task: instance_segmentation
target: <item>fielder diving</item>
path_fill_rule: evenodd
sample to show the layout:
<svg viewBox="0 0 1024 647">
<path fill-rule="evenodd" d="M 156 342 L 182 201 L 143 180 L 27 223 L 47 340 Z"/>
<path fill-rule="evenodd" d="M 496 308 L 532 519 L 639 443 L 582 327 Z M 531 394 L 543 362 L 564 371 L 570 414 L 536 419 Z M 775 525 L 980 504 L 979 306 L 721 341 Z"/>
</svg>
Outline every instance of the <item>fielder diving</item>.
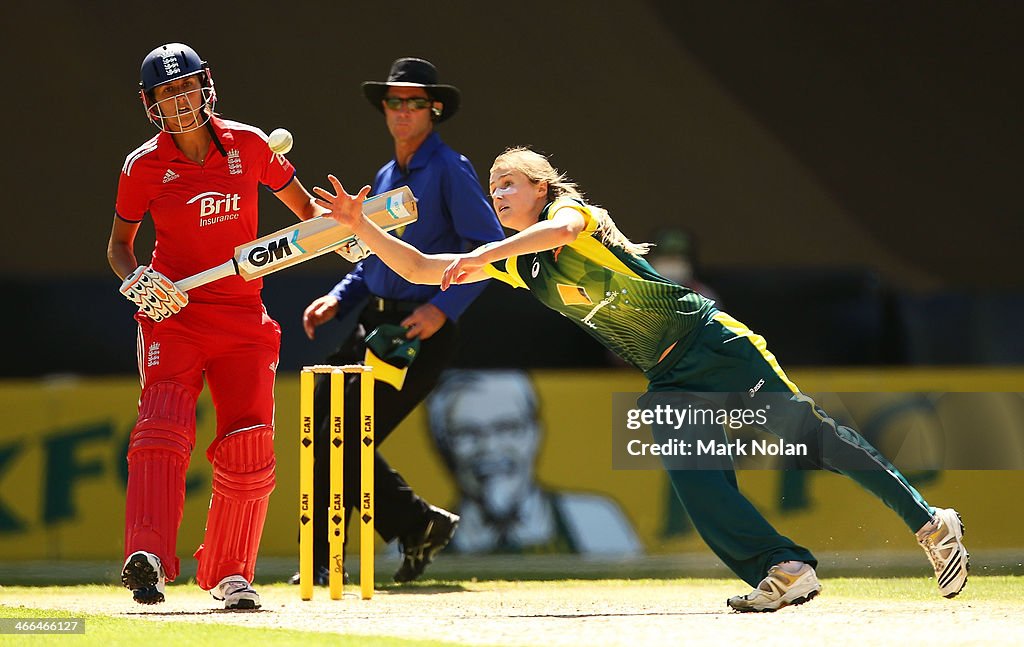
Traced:
<svg viewBox="0 0 1024 647">
<path fill-rule="evenodd" d="M 956 510 L 931 507 L 893 465 L 852 428 L 839 425 L 790 381 L 761 337 L 716 307 L 712 301 L 657 274 L 642 257 L 648 246 L 630 242 L 618 229 L 605 210 L 585 202 L 575 186 L 534 151 L 519 148 L 499 154 L 490 171 L 489 187 L 493 205 L 502 224 L 519 233 L 463 254 L 424 254 L 376 227 L 359 213 L 369 186 L 350 196 L 335 176 L 328 176 L 335 193 L 316 187 L 317 203 L 354 232 L 380 259 L 412 283 L 449 285 L 495 278 L 514 287 L 529 289 L 542 303 L 568 317 L 613 352 L 643 371 L 650 385 L 642 400 L 647 408 L 677 396 L 742 393 L 763 379 L 761 392 L 775 399 L 762 429 L 788 441 L 808 443 L 813 466 L 844 474 L 878 497 L 903 519 L 927 554 L 935 573 L 940 594 L 951 599 L 963 589 L 968 578 L 969 555 L 962 541 L 964 527 Z M 730 462 L 718 469 L 667 469 L 673 488 L 705 542 L 753 591 L 729 598 L 728 606 L 737 611 L 771 611 L 809 601 L 821 591 L 814 554 L 778 533 L 742 493 Z M 691 425 L 685 432 L 712 437 L 725 434 L 721 426 Z M 670 431 L 654 427 L 656 439 Z"/>
</svg>

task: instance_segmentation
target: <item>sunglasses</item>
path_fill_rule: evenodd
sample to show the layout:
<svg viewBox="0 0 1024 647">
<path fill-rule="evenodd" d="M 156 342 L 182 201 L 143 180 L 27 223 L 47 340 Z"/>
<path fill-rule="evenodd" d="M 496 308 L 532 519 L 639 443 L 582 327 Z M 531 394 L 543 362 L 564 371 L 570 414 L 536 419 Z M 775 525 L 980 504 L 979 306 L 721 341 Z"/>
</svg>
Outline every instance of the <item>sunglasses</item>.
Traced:
<svg viewBox="0 0 1024 647">
<path fill-rule="evenodd" d="M 431 107 L 433 103 L 432 99 L 420 97 L 408 98 L 386 97 L 382 100 L 387 108 L 393 110 L 401 110 L 405 105 L 411 110 L 422 110 Z"/>
</svg>

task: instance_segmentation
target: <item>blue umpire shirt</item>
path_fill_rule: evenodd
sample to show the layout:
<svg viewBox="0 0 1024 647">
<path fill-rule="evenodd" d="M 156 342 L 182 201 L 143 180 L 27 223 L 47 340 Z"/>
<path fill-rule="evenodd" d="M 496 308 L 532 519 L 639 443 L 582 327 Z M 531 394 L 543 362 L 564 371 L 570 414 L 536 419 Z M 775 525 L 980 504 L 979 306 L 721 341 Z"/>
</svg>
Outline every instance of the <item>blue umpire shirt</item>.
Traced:
<svg viewBox="0 0 1024 647">
<path fill-rule="evenodd" d="M 414 154 L 405 173 L 394 159 L 382 167 L 375 176 L 372 194 L 377 194 L 405 185 L 409 186 L 417 198 L 418 219 L 399 234 L 401 239 L 424 253 L 458 253 L 471 250 L 482 244 L 505 238 L 503 231 L 469 160 L 446 145 L 437 133 L 433 131 Z M 485 282 L 452 286 L 444 292 L 437 286 L 412 284 L 393 271 L 375 256 L 370 256 L 359 263 L 330 293 L 344 303 L 355 304 L 371 294 L 385 299 L 431 303 L 440 309 L 450 320 L 455 321 L 486 286 Z M 350 309 L 343 306 L 337 310 L 341 317 Z"/>
</svg>

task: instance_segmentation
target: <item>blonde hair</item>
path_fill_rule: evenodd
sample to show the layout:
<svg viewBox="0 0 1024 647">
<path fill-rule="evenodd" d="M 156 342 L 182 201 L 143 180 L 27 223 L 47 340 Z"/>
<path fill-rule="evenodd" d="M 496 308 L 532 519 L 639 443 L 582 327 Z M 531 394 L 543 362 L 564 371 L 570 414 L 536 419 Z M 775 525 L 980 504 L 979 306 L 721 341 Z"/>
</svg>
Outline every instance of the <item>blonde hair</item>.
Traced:
<svg viewBox="0 0 1024 647">
<path fill-rule="evenodd" d="M 508 169 L 522 172 L 532 184 L 547 183 L 547 198 L 550 202 L 562 197 L 572 198 L 584 202 L 583 195 L 575 183 L 569 180 L 566 175 L 554 168 L 546 157 L 526 147 L 513 147 L 507 149 L 495 159 L 490 172 L 492 176 L 496 169 Z M 621 248 L 634 255 L 644 255 L 649 251 L 650 245 L 646 243 L 633 243 L 619 230 L 606 210 L 598 206 L 586 203 L 598 225 L 597 230 L 603 243 Z"/>
</svg>

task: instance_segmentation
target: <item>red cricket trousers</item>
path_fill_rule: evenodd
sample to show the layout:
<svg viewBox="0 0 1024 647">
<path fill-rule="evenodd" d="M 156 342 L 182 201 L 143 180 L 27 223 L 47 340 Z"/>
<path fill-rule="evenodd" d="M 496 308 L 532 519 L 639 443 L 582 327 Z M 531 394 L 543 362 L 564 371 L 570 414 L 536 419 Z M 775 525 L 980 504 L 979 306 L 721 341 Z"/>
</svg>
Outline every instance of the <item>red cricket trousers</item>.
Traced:
<svg viewBox="0 0 1024 647">
<path fill-rule="evenodd" d="M 181 570 L 175 545 L 184 507 L 185 475 L 195 443 L 196 402 L 205 382 L 209 387 L 216 414 L 216 433 L 206 452 L 213 466 L 213 489 L 204 542 L 196 554 L 200 564 L 196 580 L 203 589 L 213 588 L 224 576 L 242 574 L 251 583 L 269 495 L 274 485 L 273 424 L 274 406 L 273 391 L 280 346 L 280 328 L 257 299 L 247 303 L 191 303 L 177 314 L 157 323 L 140 313 L 135 316 L 139 323 L 138 358 L 142 391 L 139 404 L 139 417 L 129 442 L 125 545 L 125 556 L 142 549 L 160 557 L 168 580 L 173 580 Z"/>
</svg>

